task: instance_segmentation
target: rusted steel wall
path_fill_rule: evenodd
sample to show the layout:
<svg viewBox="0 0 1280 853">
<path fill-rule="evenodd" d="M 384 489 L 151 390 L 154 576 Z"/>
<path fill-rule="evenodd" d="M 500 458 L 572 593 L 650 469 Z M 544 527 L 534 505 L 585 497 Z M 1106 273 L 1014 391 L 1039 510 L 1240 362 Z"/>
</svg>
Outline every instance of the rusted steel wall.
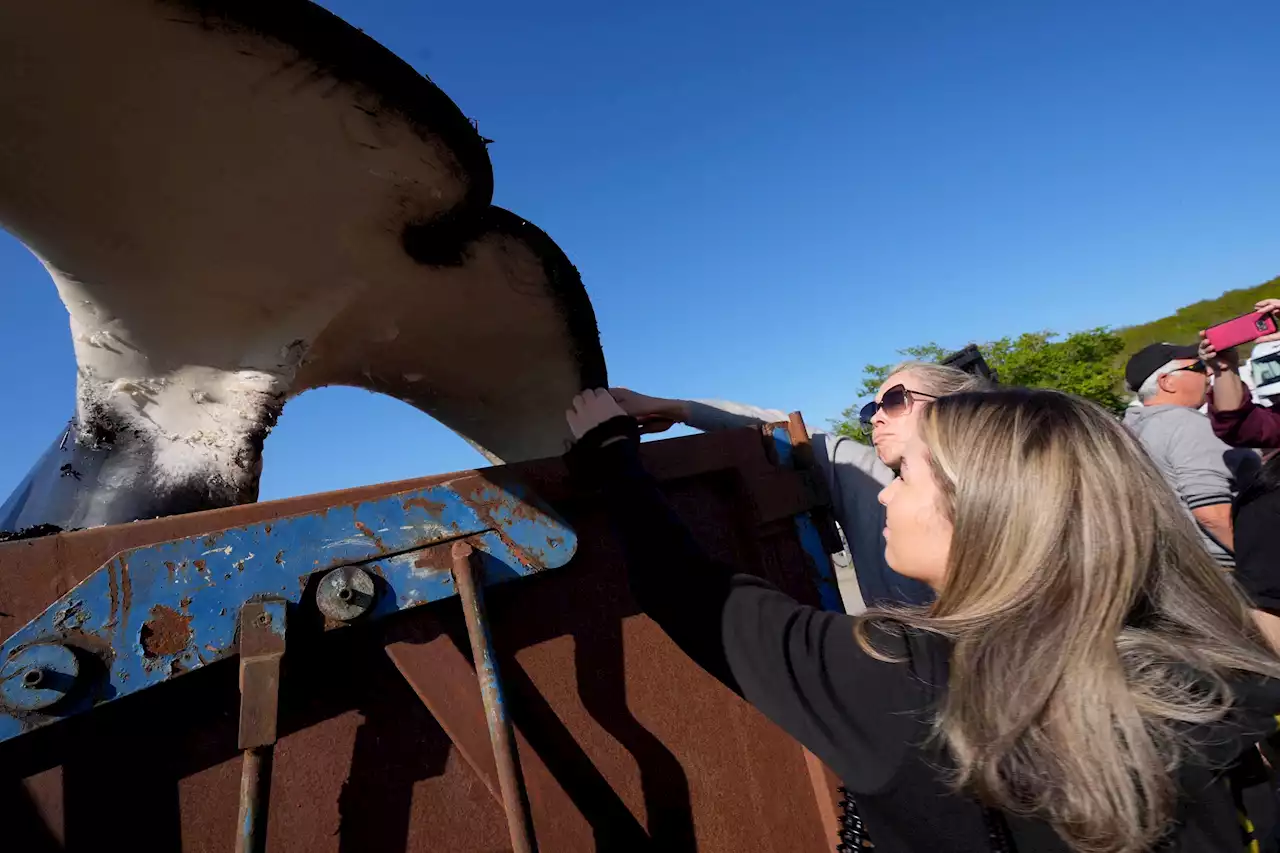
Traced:
<svg viewBox="0 0 1280 853">
<path fill-rule="evenodd" d="M 558 460 L 506 468 L 551 505 L 579 532 L 579 553 L 568 566 L 494 588 L 488 592 L 489 614 L 541 851 L 769 851 L 799 853 L 829 849 L 803 752 L 795 742 L 691 663 L 631 602 L 616 543 L 589 497 L 573 493 Z M 268 848 L 279 853 L 495 852 L 509 846 L 459 604 L 451 598 L 369 625 L 291 638 L 285 661 L 268 833 Z M 234 844 L 240 764 L 237 746 L 238 695 L 235 663 L 224 662 L 13 741 L 0 749 L 0 803 L 4 803 L 6 850 L 99 850 L 109 843 L 139 850 L 226 851 Z M 803 601 L 818 601 L 790 516 L 811 502 L 797 475 L 770 464 L 760 434 L 747 430 L 646 444 L 646 461 L 706 549 L 768 578 Z M 449 479 L 438 477 L 195 514 L 0 545 L 0 635 L 6 637 L 122 549 L 379 497 Z"/>
</svg>

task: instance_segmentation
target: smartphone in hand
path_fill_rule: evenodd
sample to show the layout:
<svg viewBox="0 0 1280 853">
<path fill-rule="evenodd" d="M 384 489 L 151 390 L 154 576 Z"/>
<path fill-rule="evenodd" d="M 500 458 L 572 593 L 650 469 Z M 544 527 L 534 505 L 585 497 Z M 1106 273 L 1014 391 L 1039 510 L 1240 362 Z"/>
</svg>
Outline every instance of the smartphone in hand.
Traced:
<svg viewBox="0 0 1280 853">
<path fill-rule="evenodd" d="M 1277 332 L 1277 325 L 1275 317 L 1268 313 L 1252 312 L 1211 327 L 1205 330 L 1206 338 L 1216 351 L 1221 352 Z"/>
</svg>

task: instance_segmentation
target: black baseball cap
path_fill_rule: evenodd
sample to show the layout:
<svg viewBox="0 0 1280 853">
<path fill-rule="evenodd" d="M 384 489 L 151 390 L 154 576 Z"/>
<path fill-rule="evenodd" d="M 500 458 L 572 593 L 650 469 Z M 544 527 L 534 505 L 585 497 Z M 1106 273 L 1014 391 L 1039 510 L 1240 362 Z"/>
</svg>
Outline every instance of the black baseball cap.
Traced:
<svg viewBox="0 0 1280 853">
<path fill-rule="evenodd" d="M 1178 345 L 1167 343 L 1156 343 L 1148 346 L 1131 356 L 1126 365 L 1125 372 L 1126 383 L 1135 394 L 1149 377 L 1170 361 L 1199 358 L 1198 346 L 1192 345 Z"/>
</svg>

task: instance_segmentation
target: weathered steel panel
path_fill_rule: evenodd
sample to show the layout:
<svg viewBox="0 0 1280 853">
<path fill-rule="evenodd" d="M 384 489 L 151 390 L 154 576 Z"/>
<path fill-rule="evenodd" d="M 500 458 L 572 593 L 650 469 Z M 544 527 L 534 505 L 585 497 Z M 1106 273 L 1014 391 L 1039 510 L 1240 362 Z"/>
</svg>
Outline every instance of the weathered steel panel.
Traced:
<svg viewBox="0 0 1280 853">
<path fill-rule="evenodd" d="M 569 565 L 486 591 L 488 618 L 528 792 L 539 849 L 549 851 L 633 850 L 802 853 L 828 849 L 804 754 L 797 744 L 687 659 L 630 600 L 617 546 L 596 501 L 571 489 L 560 462 L 552 460 L 483 472 L 496 487 L 510 490 L 518 481 L 545 500 L 578 536 L 578 553 Z M 267 848 L 280 853 L 414 853 L 443 850 L 471 853 L 508 849 L 507 830 L 494 779 L 480 700 L 458 603 L 445 599 L 366 625 L 333 631 L 291 632 L 284 667 Z M 194 674 L 0 745 L 0 791 L 14 807 L 9 840 L 23 851 L 101 849 L 105 833 L 120 832 L 136 850 L 228 851 L 234 839 L 240 774 L 237 669 L 219 661 Z M 646 444 L 646 461 L 704 548 L 808 601 L 819 602 L 793 522 L 778 496 L 757 489 L 787 475 L 768 460 L 760 433 L 743 431 Z M 12 633 L 119 551 L 230 527 L 265 524 L 284 517 L 457 481 L 453 475 L 0 545 L 0 635 Z M 424 702 L 433 678 L 453 707 L 434 718 Z M 791 515 L 813 508 L 806 488 L 787 488 Z M 769 521 L 756 508 L 769 505 Z"/>
<path fill-rule="evenodd" d="M 381 499 L 334 505 L 322 511 L 247 525 L 126 551 L 116 556 L 0 645 L 0 696 L 15 695 L 0 711 L 0 741 L 158 684 L 233 654 L 240 607 L 253 598 L 276 597 L 299 604 L 318 572 L 359 563 L 378 576 L 382 591 L 371 603 L 369 617 L 383 616 L 456 594 L 449 569 L 432 566 L 423 549 L 469 534 L 490 559 L 489 581 L 495 583 L 566 564 L 577 544 L 572 530 L 531 503 L 516 483 L 507 491 L 473 474 L 454 481 Z M 56 676 L 68 682 L 52 699 L 39 698 L 58 690 L 58 684 L 28 684 L 22 679 L 46 673 L 45 683 L 56 675 L 23 663 L 26 658 L 70 648 L 87 668 L 77 692 L 70 689 L 76 674 Z M 44 708 L 63 695 L 70 706 L 57 715 Z"/>
</svg>

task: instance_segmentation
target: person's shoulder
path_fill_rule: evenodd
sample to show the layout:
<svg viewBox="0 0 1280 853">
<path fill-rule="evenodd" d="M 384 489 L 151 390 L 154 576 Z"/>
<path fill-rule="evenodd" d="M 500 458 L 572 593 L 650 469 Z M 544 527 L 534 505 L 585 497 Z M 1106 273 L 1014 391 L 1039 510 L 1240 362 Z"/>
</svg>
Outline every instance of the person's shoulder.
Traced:
<svg viewBox="0 0 1280 853">
<path fill-rule="evenodd" d="M 1201 409 L 1197 409 L 1186 406 L 1175 406 L 1173 408 L 1182 421 L 1189 424 L 1192 423 L 1208 426 L 1211 422 L 1207 413 Z"/>
<path fill-rule="evenodd" d="M 952 650 L 951 641 L 936 633 L 918 630 L 909 630 L 905 639 L 911 651 L 913 668 L 918 677 L 935 690 L 944 690 L 947 681 Z"/>
<path fill-rule="evenodd" d="M 1182 426 L 1202 425 L 1210 428 L 1210 421 L 1208 415 L 1198 409 L 1182 405 L 1163 404 L 1150 407 L 1146 410 L 1148 418 L 1157 418 L 1166 425 L 1175 424 Z"/>
<path fill-rule="evenodd" d="M 948 676 L 952 645 L 948 639 L 936 633 L 901 624 L 891 619 L 872 617 L 865 622 L 866 641 L 878 656 L 906 665 L 916 686 L 932 693 L 945 692 Z"/>
<path fill-rule="evenodd" d="M 812 437 L 818 450 L 836 465 L 849 466 L 872 475 L 881 482 L 886 482 L 893 478 L 893 473 L 879 458 L 874 448 L 848 437 L 825 433 L 817 433 Z"/>
<path fill-rule="evenodd" d="M 1191 436 L 1210 441 L 1216 445 L 1222 443 L 1213 430 L 1212 422 L 1205 412 L 1185 406 L 1164 406 L 1156 413 L 1160 419 L 1165 430 L 1176 433 L 1179 438 Z"/>
</svg>

